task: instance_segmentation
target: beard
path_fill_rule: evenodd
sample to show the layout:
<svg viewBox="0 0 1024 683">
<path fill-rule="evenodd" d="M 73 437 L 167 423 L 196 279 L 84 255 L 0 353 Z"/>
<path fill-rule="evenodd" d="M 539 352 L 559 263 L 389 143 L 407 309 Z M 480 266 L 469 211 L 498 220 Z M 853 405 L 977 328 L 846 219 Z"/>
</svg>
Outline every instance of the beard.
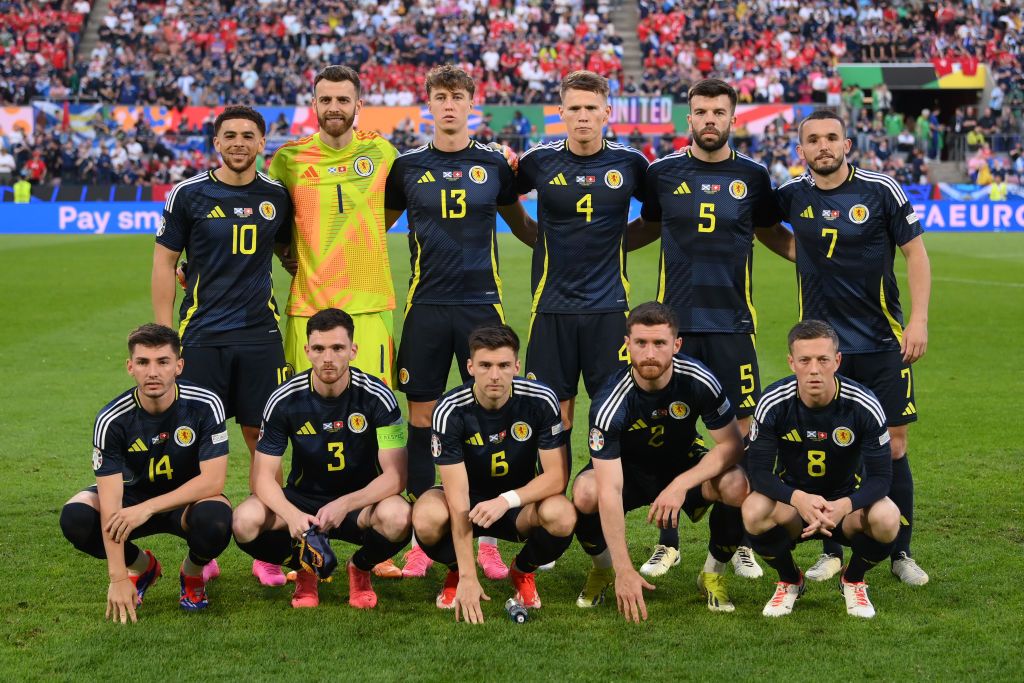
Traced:
<svg viewBox="0 0 1024 683">
<path fill-rule="evenodd" d="M 228 155 L 222 155 L 222 161 L 227 168 L 236 173 L 241 173 L 247 170 L 254 164 L 256 157 L 255 155 L 249 156 L 248 154 L 243 162 L 239 163 L 234 160 Z"/>
<path fill-rule="evenodd" d="M 845 160 L 845 153 L 836 158 L 816 160 L 812 161 L 808 160 L 808 166 L 816 173 L 823 176 L 828 176 L 838 171 Z"/>
<path fill-rule="evenodd" d="M 351 128 L 353 124 L 353 120 L 346 115 L 328 118 L 317 113 L 318 124 L 321 129 L 333 137 L 339 137 L 347 133 Z"/>
<path fill-rule="evenodd" d="M 726 145 L 732 128 L 728 128 L 724 131 L 719 132 L 717 129 L 706 128 L 693 136 L 693 141 L 698 147 L 707 152 L 713 152 L 717 151 Z M 718 136 L 714 141 L 705 141 L 703 137 L 705 132 L 709 132 L 714 129 Z"/>
<path fill-rule="evenodd" d="M 657 379 L 663 375 L 670 366 L 667 364 L 662 364 L 655 362 L 648 362 L 635 366 L 635 370 L 638 375 L 645 380 L 650 381 Z"/>
</svg>

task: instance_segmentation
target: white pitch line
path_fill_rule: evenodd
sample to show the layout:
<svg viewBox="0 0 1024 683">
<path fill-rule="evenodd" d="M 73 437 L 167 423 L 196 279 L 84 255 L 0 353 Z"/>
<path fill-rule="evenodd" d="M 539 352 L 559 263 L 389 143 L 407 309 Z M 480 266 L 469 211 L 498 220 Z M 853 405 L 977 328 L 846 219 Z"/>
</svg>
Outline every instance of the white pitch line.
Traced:
<svg viewBox="0 0 1024 683">
<path fill-rule="evenodd" d="M 939 281 L 963 284 L 1017 288 L 1024 288 L 1024 283 L 1014 282 L 1005 282 L 985 280 L 968 279 L 944 277 L 935 277 L 934 280 Z"/>
</svg>

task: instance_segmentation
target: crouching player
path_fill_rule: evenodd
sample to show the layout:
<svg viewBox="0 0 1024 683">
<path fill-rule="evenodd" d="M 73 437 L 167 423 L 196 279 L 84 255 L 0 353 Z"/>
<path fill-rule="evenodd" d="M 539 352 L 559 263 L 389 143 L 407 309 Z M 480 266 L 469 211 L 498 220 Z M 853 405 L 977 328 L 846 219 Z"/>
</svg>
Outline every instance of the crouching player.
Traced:
<svg viewBox="0 0 1024 683">
<path fill-rule="evenodd" d="M 574 480 L 573 501 L 580 517 L 575 534 L 594 563 L 576 603 L 584 609 L 600 604 L 613 579 L 618 607 L 627 620 L 648 619 L 642 589 L 654 589 L 632 566 L 626 541 L 624 513 L 650 504 L 647 520 L 662 528 L 677 528 L 682 512 L 696 523 L 711 506 L 709 554 L 697 581 L 711 611 L 734 612 L 725 587 L 724 569 L 743 537 L 739 508 L 748 492 L 747 478 L 738 466 L 744 447 L 733 411 L 720 383 L 704 365 L 678 352 L 681 345 L 675 312 L 663 303 L 649 302 L 638 306 L 628 315 L 626 343 L 631 365 L 612 376 L 591 405 L 589 443 L 592 461 Z M 695 444 L 697 417 L 701 418 L 716 444 L 709 452 Z"/>
<path fill-rule="evenodd" d="M 272 393 L 265 409 L 255 461 L 254 493 L 235 510 L 233 529 L 239 547 L 256 559 L 300 569 L 292 542 L 314 525 L 330 537 L 361 546 L 347 564 L 350 606 L 369 610 L 378 603 L 368 573 L 376 564 L 394 556 L 411 538 L 410 505 L 399 495 L 407 483 L 406 427 L 394 395 L 382 381 L 349 365 L 357 354 L 352 317 L 338 309 L 328 308 L 308 319 L 305 352 L 313 368 L 295 376 Z M 310 571 L 298 571 L 292 607 L 316 607 L 319 603 L 317 576 Z M 274 477 L 290 440 L 292 447 L 292 466 L 284 489 Z"/>
<path fill-rule="evenodd" d="M 789 365 L 794 375 L 778 381 L 765 391 L 756 409 L 750 435 L 748 467 L 753 492 L 742 505 L 743 519 L 755 550 L 780 575 L 775 592 L 763 611 L 764 616 L 788 616 L 804 589 L 804 579 L 792 556 L 793 543 L 815 537 L 829 537 L 852 548 L 852 558 L 840 575 L 840 586 L 849 615 L 870 619 L 876 613 L 867 595 L 865 572 L 888 557 L 899 530 L 899 509 L 887 496 L 892 475 L 889 439 L 884 412 L 875 396 L 866 388 L 835 373 L 841 361 L 836 332 L 826 323 L 808 319 L 795 325 L 788 335 Z"/>
<path fill-rule="evenodd" d="M 484 534 L 515 542 L 525 541 L 508 574 L 516 592 L 515 599 L 530 609 L 542 607 L 535 583 L 535 569 L 559 558 L 570 545 L 577 515 L 564 493 L 568 482 L 568 465 L 558 400 L 553 391 L 542 383 L 515 377 L 520 368 L 518 335 L 505 324 L 480 327 L 470 334 L 468 367 L 472 380 L 442 396 L 432 415 L 431 451 L 440 471 L 441 485 L 422 493 L 413 509 L 413 522 L 420 545 L 430 558 L 450 568 L 436 603 L 440 609 L 456 609 L 456 616 L 474 624 L 483 622 L 480 599 L 489 600 L 478 580 L 473 554 L 473 538 Z"/>
<path fill-rule="evenodd" d="M 92 463 L 97 483 L 75 495 L 63 507 L 59 523 L 66 538 L 80 551 L 107 561 L 109 579 L 106 616 L 123 623 L 136 620 L 136 608 L 162 573 L 161 565 L 149 550 L 141 551 L 132 540 L 164 532 L 186 539 L 188 553 L 180 568 L 180 606 L 188 611 L 208 607 L 203 568 L 224 551 L 231 539 L 231 507 L 222 493 L 226 476 L 228 445 L 224 408 L 215 393 L 176 379 L 183 369 L 178 334 L 168 327 L 149 323 L 134 330 L 128 338 L 129 357 L 126 368 L 137 384 L 106 405 L 95 420 Z"/>
</svg>

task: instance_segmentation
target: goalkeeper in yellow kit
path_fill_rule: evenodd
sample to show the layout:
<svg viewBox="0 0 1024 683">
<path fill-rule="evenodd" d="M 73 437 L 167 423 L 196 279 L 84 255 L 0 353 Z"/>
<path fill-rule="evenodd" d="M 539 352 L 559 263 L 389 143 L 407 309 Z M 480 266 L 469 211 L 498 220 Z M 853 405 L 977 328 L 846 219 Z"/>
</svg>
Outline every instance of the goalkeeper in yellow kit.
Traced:
<svg viewBox="0 0 1024 683">
<path fill-rule="evenodd" d="M 311 367 L 304 351 L 307 319 L 324 308 L 340 308 L 354 317 L 357 355 L 351 364 L 394 387 L 393 312 L 395 297 L 385 237 L 384 206 L 385 180 L 399 152 L 387 140 L 375 133 L 353 130 L 353 124 L 361 106 L 359 74 L 349 67 L 334 65 L 324 68 L 314 79 L 314 104 L 319 126 L 318 133 L 283 145 L 274 155 L 268 172 L 287 187 L 294 202 L 295 224 L 290 253 L 298 262 L 286 310 L 289 316 L 285 333 L 285 359 L 296 373 Z"/>
</svg>

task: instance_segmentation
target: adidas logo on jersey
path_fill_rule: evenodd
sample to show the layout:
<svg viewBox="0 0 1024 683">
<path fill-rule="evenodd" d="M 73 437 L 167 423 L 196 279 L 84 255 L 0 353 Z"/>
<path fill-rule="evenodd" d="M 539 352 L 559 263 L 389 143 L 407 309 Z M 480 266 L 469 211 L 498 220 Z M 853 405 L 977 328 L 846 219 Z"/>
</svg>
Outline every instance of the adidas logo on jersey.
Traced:
<svg viewBox="0 0 1024 683">
<path fill-rule="evenodd" d="M 647 428 L 647 424 L 643 419 L 639 419 L 629 427 L 628 431 L 633 431 L 645 429 Z"/>
<path fill-rule="evenodd" d="M 208 218 L 225 218 L 226 216 L 220 206 L 216 206 L 205 216 Z"/>
<path fill-rule="evenodd" d="M 476 446 L 483 446 L 483 440 L 481 435 L 479 432 L 474 434 L 469 438 L 465 440 L 465 443 Z"/>
<path fill-rule="evenodd" d="M 788 433 L 782 436 L 782 440 L 792 442 L 802 442 L 802 439 L 795 428 Z"/>
<path fill-rule="evenodd" d="M 319 175 L 314 166 L 310 165 L 306 169 L 302 174 L 302 178 L 307 180 L 314 181 L 319 180 Z"/>
<path fill-rule="evenodd" d="M 566 180 L 563 174 L 559 173 L 547 183 L 551 185 L 568 186 Z"/>
<path fill-rule="evenodd" d="M 687 183 L 684 181 L 676 188 L 673 194 L 678 195 L 690 194 L 691 191 Z"/>
<path fill-rule="evenodd" d="M 812 207 L 809 205 L 800 215 L 802 218 L 813 219 L 814 215 Z"/>
<path fill-rule="evenodd" d="M 757 405 L 752 395 L 748 395 L 741 403 L 739 407 L 742 408 L 753 408 Z"/>
<path fill-rule="evenodd" d="M 907 406 L 905 410 L 903 411 L 902 415 L 905 416 L 915 415 L 917 412 L 915 405 L 911 401 Z"/>
<path fill-rule="evenodd" d="M 417 184 L 429 183 L 435 181 L 434 177 L 430 171 L 427 171 L 421 176 L 417 182 Z"/>
<path fill-rule="evenodd" d="M 298 435 L 315 435 L 316 431 L 308 420 L 296 433 Z"/>
<path fill-rule="evenodd" d="M 128 452 L 132 453 L 145 452 L 149 450 L 141 438 L 137 438 L 133 444 L 128 448 Z"/>
</svg>

